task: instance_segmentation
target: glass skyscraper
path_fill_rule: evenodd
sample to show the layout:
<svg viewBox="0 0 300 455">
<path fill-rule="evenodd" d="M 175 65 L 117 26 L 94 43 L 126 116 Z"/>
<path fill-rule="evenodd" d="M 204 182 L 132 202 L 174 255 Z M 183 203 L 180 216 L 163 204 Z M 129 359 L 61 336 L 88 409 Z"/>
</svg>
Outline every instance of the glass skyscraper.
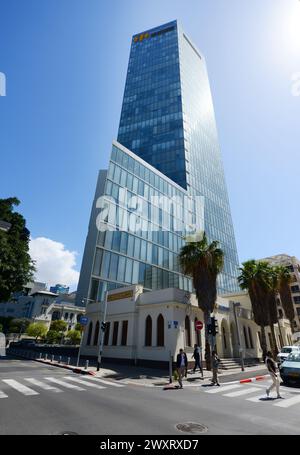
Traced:
<svg viewBox="0 0 300 455">
<path fill-rule="evenodd" d="M 119 193 L 120 188 L 126 188 L 130 195 L 143 199 L 140 230 L 130 233 L 128 228 L 112 223 L 112 231 L 103 233 L 95 231 L 96 215 L 95 206 L 92 212 L 78 290 L 79 298 L 87 297 L 92 300 L 102 300 L 104 290 L 139 282 L 146 290 L 176 287 L 191 291 L 191 280 L 180 273 L 177 257 L 187 232 L 184 226 L 188 214 L 191 220 L 197 219 L 196 228 L 205 230 L 209 240 L 219 240 L 225 253 L 224 271 L 219 275 L 218 288 L 219 294 L 237 291 L 238 259 L 223 167 L 219 148 L 212 100 L 204 57 L 182 30 L 176 21 L 133 35 L 118 135 L 118 140 L 114 142 L 107 174 L 101 173 L 101 182 L 98 181 L 95 202 L 99 196 L 113 198 L 117 213 L 124 211 L 124 201 L 120 200 Z M 164 227 L 163 210 L 148 200 L 151 195 L 179 196 L 180 203 L 178 220 L 183 229 L 174 229 L 174 213 L 169 214 L 169 222 Z M 188 209 L 184 196 L 196 199 L 201 197 L 204 202 L 204 220 L 196 217 L 197 203 L 193 202 Z M 127 208 L 129 214 L 135 211 Z"/>
</svg>

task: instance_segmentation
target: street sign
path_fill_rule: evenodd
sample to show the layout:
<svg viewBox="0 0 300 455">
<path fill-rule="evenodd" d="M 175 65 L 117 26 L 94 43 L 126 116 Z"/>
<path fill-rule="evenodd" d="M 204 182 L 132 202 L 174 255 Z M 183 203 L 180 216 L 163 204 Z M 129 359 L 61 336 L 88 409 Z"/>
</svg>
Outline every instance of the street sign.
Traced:
<svg viewBox="0 0 300 455">
<path fill-rule="evenodd" d="M 178 321 L 175 321 L 174 319 L 173 324 L 175 329 L 179 328 L 178 327 Z"/>
<path fill-rule="evenodd" d="M 203 328 L 203 322 L 201 321 L 196 321 L 195 326 L 196 330 L 202 330 Z"/>
<path fill-rule="evenodd" d="M 88 318 L 83 316 L 81 316 L 79 321 L 81 325 L 85 325 L 83 326 L 87 325 L 88 322 Z"/>
</svg>

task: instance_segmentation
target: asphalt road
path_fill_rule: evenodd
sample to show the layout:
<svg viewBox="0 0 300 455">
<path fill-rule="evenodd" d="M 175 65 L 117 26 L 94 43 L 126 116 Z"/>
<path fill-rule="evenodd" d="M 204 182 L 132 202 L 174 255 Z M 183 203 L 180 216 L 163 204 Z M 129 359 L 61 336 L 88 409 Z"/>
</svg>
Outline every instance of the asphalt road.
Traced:
<svg viewBox="0 0 300 455">
<path fill-rule="evenodd" d="M 282 387 L 283 400 L 266 399 L 265 390 L 268 381 L 256 382 L 249 384 L 234 384 L 215 387 L 200 385 L 196 387 L 192 385 L 185 387 L 181 390 L 173 390 L 167 391 L 160 387 L 146 387 L 121 384 L 117 381 L 109 380 L 105 383 L 90 377 L 79 375 L 68 371 L 27 360 L 9 359 L 0 359 L 0 435 L 55 435 L 67 432 L 73 432 L 78 434 L 115 435 L 175 435 L 182 436 L 189 433 L 178 432 L 176 424 L 190 422 L 198 423 L 207 427 L 207 432 L 202 435 L 241 434 L 300 434 L 299 420 L 300 402 L 300 388 Z"/>
</svg>

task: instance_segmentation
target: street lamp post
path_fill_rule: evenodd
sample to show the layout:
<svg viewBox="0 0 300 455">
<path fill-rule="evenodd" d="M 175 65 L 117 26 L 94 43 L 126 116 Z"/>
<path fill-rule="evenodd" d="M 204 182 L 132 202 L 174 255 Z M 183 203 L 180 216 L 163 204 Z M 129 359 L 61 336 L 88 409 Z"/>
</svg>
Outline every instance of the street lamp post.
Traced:
<svg viewBox="0 0 300 455">
<path fill-rule="evenodd" d="M 233 302 L 233 308 L 234 316 L 237 332 L 237 336 L 239 349 L 241 360 L 241 370 L 244 371 L 244 365 L 243 350 L 241 344 L 241 342 L 239 328 L 236 311 L 236 307 L 239 307 L 240 305 L 241 304 L 237 302 Z"/>
<path fill-rule="evenodd" d="M 97 362 L 97 371 L 99 371 L 100 370 L 101 360 L 102 355 L 103 347 L 105 332 L 106 317 L 107 309 L 108 291 L 105 292 L 104 305 L 103 320 L 101 325 L 103 324 L 103 328 L 101 327 L 101 337 L 99 345 L 98 355 Z"/>
</svg>

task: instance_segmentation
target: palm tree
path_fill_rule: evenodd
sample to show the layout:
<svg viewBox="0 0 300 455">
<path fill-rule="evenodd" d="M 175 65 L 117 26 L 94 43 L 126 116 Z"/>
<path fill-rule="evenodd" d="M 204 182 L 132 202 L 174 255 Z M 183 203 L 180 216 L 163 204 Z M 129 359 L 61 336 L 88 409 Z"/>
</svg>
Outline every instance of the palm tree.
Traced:
<svg viewBox="0 0 300 455">
<path fill-rule="evenodd" d="M 278 292 L 279 284 L 279 277 L 277 267 L 270 266 L 266 268 L 266 272 L 269 276 L 267 277 L 268 281 L 268 289 L 267 291 L 268 295 L 267 299 L 269 315 L 269 323 L 271 331 L 272 349 L 273 355 L 276 357 L 278 353 L 278 349 L 275 335 L 274 324 L 279 324 L 278 319 L 277 301 L 276 298 Z"/>
<path fill-rule="evenodd" d="M 199 308 L 203 311 L 205 326 L 205 350 L 206 366 L 209 371 L 211 369 L 210 348 L 208 332 L 208 325 L 210 322 L 210 314 L 214 311 L 217 295 L 217 277 L 223 268 L 224 258 L 224 253 L 218 246 L 219 242 L 215 241 L 209 243 L 204 231 L 202 239 L 194 241 L 188 241 L 182 248 L 179 255 L 179 260 L 183 273 L 192 277 L 194 287 Z"/>
<path fill-rule="evenodd" d="M 292 280 L 291 275 L 289 269 L 285 266 L 280 265 L 276 267 L 278 273 L 279 279 L 279 292 L 282 305 L 285 314 L 287 318 L 290 322 L 292 333 L 294 333 L 294 322 L 295 314 L 292 296 L 290 286 Z"/>
<path fill-rule="evenodd" d="M 241 268 L 239 269 L 241 273 L 237 279 L 242 290 L 247 290 L 249 295 L 252 307 L 255 323 L 260 326 L 261 332 L 261 346 L 263 353 L 263 358 L 264 360 L 267 352 L 267 345 L 266 340 L 265 327 L 269 325 L 269 319 L 270 321 L 268 306 L 266 301 L 268 286 L 268 275 L 266 271 L 268 263 L 262 261 L 258 262 L 254 260 L 250 260 L 243 263 Z"/>
</svg>

